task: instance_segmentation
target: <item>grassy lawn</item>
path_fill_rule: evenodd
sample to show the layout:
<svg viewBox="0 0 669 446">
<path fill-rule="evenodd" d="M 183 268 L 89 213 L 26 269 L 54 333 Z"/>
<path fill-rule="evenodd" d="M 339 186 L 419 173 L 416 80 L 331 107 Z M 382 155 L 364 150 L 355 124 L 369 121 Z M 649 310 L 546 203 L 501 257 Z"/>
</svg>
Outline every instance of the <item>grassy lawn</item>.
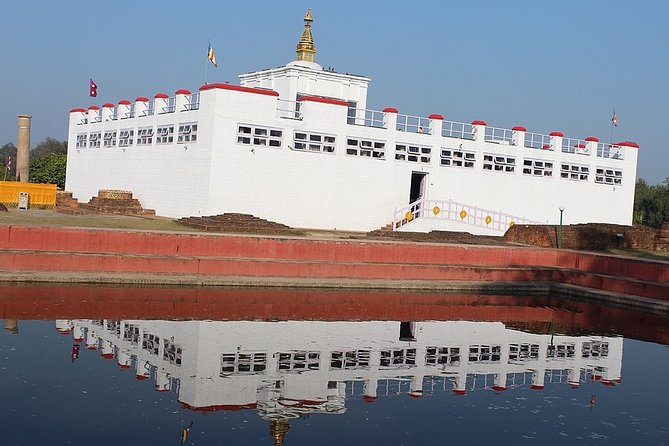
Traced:
<svg viewBox="0 0 669 446">
<path fill-rule="evenodd" d="M 198 232 L 197 229 L 183 225 L 171 218 L 151 216 L 131 216 L 98 214 L 80 215 L 70 215 L 48 210 L 21 210 L 11 209 L 7 212 L 0 212 L 0 225 L 7 225 L 59 226 L 70 227 L 105 228 L 121 229 L 144 230 L 177 231 Z"/>
</svg>

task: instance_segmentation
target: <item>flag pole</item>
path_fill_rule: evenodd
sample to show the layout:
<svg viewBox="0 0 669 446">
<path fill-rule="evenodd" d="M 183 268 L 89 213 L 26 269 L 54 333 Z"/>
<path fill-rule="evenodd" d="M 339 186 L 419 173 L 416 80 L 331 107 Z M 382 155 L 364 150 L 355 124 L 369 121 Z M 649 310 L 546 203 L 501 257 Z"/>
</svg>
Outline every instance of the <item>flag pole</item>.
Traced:
<svg viewBox="0 0 669 446">
<path fill-rule="evenodd" d="M 204 81 L 205 86 L 207 83 L 207 72 L 209 60 L 209 56 L 207 53 L 207 57 L 205 59 L 205 66 Z M 208 50 L 206 51 L 209 51 L 210 43 L 210 41 L 208 41 Z"/>
<path fill-rule="evenodd" d="M 612 135 L 613 137 L 613 132 L 614 128 L 617 124 L 617 119 L 615 109 L 614 107 L 612 118 L 611 121 L 610 144 L 612 144 L 613 140 Z"/>
</svg>

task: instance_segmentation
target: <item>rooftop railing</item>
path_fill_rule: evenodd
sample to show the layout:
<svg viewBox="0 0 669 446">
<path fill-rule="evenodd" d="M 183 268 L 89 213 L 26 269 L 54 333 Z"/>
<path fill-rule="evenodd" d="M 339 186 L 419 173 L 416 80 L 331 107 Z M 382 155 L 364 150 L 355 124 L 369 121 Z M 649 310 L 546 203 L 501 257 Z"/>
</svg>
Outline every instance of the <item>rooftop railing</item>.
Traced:
<svg viewBox="0 0 669 446">
<path fill-rule="evenodd" d="M 488 126 L 486 126 L 485 130 L 484 141 L 493 143 L 510 145 L 514 145 L 513 140 L 513 131 L 509 129 L 499 128 Z"/>
<path fill-rule="evenodd" d="M 386 128 L 384 117 L 385 114 L 381 111 L 353 108 L 348 109 L 347 123 L 351 125 L 356 125 L 377 128 Z"/>
<path fill-rule="evenodd" d="M 474 126 L 470 124 L 457 122 L 447 121 L 443 121 L 442 128 L 442 136 L 445 137 L 456 138 L 468 140 L 474 140 Z"/>
<path fill-rule="evenodd" d="M 618 145 L 605 143 L 597 143 L 597 147 L 596 156 L 601 158 L 620 159 L 620 160 L 624 159 L 624 147 Z"/>
<path fill-rule="evenodd" d="M 412 133 L 431 134 L 431 131 L 429 127 L 429 118 L 406 115 L 398 114 L 397 117 L 397 131 L 403 131 Z"/>
<path fill-rule="evenodd" d="M 553 150 L 551 143 L 551 136 L 537 133 L 527 132 L 525 135 L 525 141 L 524 146 L 527 148 L 549 150 Z"/>
<path fill-rule="evenodd" d="M 568 138 L 563 138 L 561 150 L 565 153 L 568 153 L 584 155 L 589 155 L 590 151 L 587 146 L 585 141 L 580 139 Z"/>
</svg>

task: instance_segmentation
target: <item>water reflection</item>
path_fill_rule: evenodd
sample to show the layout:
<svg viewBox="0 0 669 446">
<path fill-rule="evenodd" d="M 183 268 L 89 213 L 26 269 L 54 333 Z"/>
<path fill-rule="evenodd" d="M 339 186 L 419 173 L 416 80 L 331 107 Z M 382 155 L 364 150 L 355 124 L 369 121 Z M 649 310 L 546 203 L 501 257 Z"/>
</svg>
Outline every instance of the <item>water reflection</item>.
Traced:
<svg viewBox="0 0 669 446">
<path fill-rule="evenodd" d="M 57 320 L 56 327 L 60 333 L 71 333 L 76 347 L 84 342 L 87 350 L 99 350 L 102 358 L 116 358 L 119 368 L 133 368 L 137 379 L 150 381 L 157 391 L 173 391 L 183 406 L 196 411 L 255 409 L 263 420 L 289 419 L 315 413 L 340 414 L 346 412 L 346 399 L 359 398 L 371 402 L 379 397 L 399 393 L 418 399 L 425 392 L 451 392 L 459 396 L 474 391 L 504 391 L 511 388 L 543 389 L 547 385 L 578 385 L 591 378 L 611 387 L 621 381 L 623 341 L 620 337 L 534 334 L 508 328 L 500 322 L 447 321 L 443 322 L 395 322 L 389 321 L 343 322 L 294 321 L 276 322 L 235 321 L 227 322 L 203 321 L 81 320 Z"/>
<path fill-rule="evenodd" d="M 346 420 L 363 430 L 375 411 L 390 419 L 405 411 L 402 401 L 419 400 L 423 406 L 421 416 L 434 425 L 443 417 L 457 417 L 461 424 L 466 413 L 490 423 L 506 409 L 526 420 L 553 411 L 553 401 L 564 400 L 555 417 L 562 417 L 599 407 L 598 394 L 607 392 L 608 411 L 632 410 L 634 395 L 643 395 L 652 414 L 662 413 L 667 403 L 651 403 L 657 395 L 645 393 L 643 382 L 634 378 L 636 365 L 646 372 L 662 366 L 645 362 L 625 367 L 633 375 L 622 384 L 624 336 L 666 343 L 669 330 L 665 317 L 552 297 L 451 295 L 415 293 L 374 293 L 290 290 L 191 290 L 124 288 L 78 288 L 8 287 L 0 294 L 6 339 L 28 338 L 35 329 L 29 319 L 48 319 L 59 334 L 60 346 L 53 354 L 70 365 L 85 366 L 87 371 L 77 373 L 73 392 L 114 383 L 173 404 L 182 414 L 180 433 L 188 439 L 192 426 L 201 440 L 205 435 L 200 426 L 207 424 L 206 415 L 248 414 L 263 424 L 265 437 L 255 434 L 256 444 L 312 444 L 306 433 L 312 432 L 311 417 L 321 415 L 330 420 Z M 387 425 L 386 442 L 413 425 L 399 419 Z M 160 410 L 150 417 L 143 403 L 136 403 L 144 418 L 168 419 Z M 655 350 L 645 358 L 667 362 L 666 351 Z M 560 433 L 578 439 L 578 432 L 555 423 Z M 466 431 L 452 425 L 452 438 L 466 439 Z M 536 397 L 545 404 L 529 409 L 525 401 Z M 535 426 L 520 437 L 542 438 Z M 484 439 L 495 440 L 495 431 L 478 433 Z M 651 428 L 659 435 L 668 428 L 660 423 Z M 242 432 L 226 440 L 243 442 Z M 504 430 L 519 423 L 508 418 Z M 615 407 L 616 393 L 626 400 Z M 75 373 L 70 369 L 62 369 L 53 375 Z M 105 410 L 101 400 L 90 407 Z M 406 439 L 393 444 L 420 444 Z M 439 444 L 430 437 L 421 444 Z M 383 438 L 378 430 L 370 440 Z M 130 381 L 114 380 L 124 374 Z M 87 402 L 82 396 L 76 404 Z"/>
</svg>

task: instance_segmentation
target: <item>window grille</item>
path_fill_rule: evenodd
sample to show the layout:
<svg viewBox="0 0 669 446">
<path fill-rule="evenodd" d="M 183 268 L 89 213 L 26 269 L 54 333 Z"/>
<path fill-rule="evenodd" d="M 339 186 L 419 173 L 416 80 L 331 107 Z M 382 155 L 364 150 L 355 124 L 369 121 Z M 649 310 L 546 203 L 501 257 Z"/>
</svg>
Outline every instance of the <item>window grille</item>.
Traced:
<svg viewBox="0 0 669 446">
<path fill-rule="evenodd" d="M 87 137 L 88 135 L 84 133 L 80 134 L 77 134 L 76 139 L 76 148 L 86 148 L 87 146 Z"/>
<path fill-rule="evenodd" d="M 325 153 L 334 153 L 335 149 L 335 143 L 336 141 L 335 136 L 315 133 L 296 131 L 294 134 L 293 145 L 292 150 Z"/>
<path fill-rule="evenodd" d="M 112 131 L 105 131 L 104 136 L 104 144 L 103 142 L 104 147 L 116 147 L 117 137 L 116 139 L 117 134 L 116 130 Z"/>
<path fill-rule="evenodd" d="M 552 177 L 553 173 L 553 162 L 543 160 L 529 159 L 524 159 L 523 166 L 523 174 L 527 175 L 543 177 Z"/>
<path fill-rule="evenodd" d="M 160 342 L 159 337 L 155 335 L 147 333 L 143 333 L 142 349 L 147 351 L 153 355 L 158 355 Z"/>
<path fill-rule="evenodd" d="M 183 351 L 181 346 L 176 344 L 168 339 L 163 339 L 164 346 L 163 355 L 163 359 L 176 366 L 181 366 L 182 362 L 182 355 Z"/>
<path fill-rule="evenodd" d="M 399 349 L 383 350 L 381 351 L 380 366 L 383 367 L 393 368 L 400 367 L 412 367 L 416 365 L 416 348 L 408 348 L 406 349 Z"/>
<path fill-rule="evenodd" d="M 119 147 L 125 147 L 129 146 L 133 144 L 134 130 L 132 129 L 124 129 L 119 131 Z"/>
<path fill-rule="evenodd" d="M 622 171 L 608 168 L 598 167 L 597 169 L 596 167 L 595 183 L 611 185 L 618 185 L 622 184 Z"/>
<path fill-rule="evenodd" d="M 265 372 L 267 364 L 267 354 L 263 352 L 238 352 L 234 353 L 223 353 L 221 356 L 221 363 L 220 376 L 223 377 L 230 374 L 259 374 Z"/>
<path fill-rule="evenodd" d="M 575 164 L 561 163 L 560 176 L 564 179 L 568 179 L 578 181 L 587 181 L 589 177 L 589 167 L 584 165 Z"/>
<path fill-rule="evenodd" d="M 156 133 L 156 144 L 172 144 L 174 141 L 174 125 L 167 125 L 165 126 L 158 126 Z"/>
<path fill-rule="evenodd" d="M 138 129 L 137 134 L 137 145 L 151 145 L 153 142 L 153 138 L 154 132 L 152 127 L 148 127 L 146 128 L 142 128 Z"/>
<path fill-rule="evenodd" d="M 334 351 L 331 353 L 330 368 L 332 370 L 350 370 L 367 369 L 369 368 L 370 354 L 370 350 L 353 350 L 349 351 Z"/>
<path fill-rule="evenodd" d="M 446 148 L 442 148 L 440 155 L 440 166 L 446 166 L 470 168 L 474 168 L 476 157 L 475 152 L 460 150 Z"/>
<path fill-rule="evenodd" d="M 524 343 L 520 344 L 512 343 L 511 345 L 510 343 L 509 361 L 510 362 L 514 361 L 519 362 L 538 359 L 539 353 L 539 344 L 532 344 Z"/>
<path fill-rule="evenodd" d="M 381 159 L 385 159 L 385 142 L 381 141 L 369 140 L 352 137 L 347 138 L 346 151 L 347 155 L 357 156 Z"/>
<path fill-rule="evenodd" d="M 492 171 L 512 173 L 515 172 L 515 158 L 501 155 L 491 154 L 484 154 L 483 169 Z"/>
<path fill-rule="evenodd" d="M 263 147 L 280 148 L 282 144 L 283 131 L 279 129 L 256 126 L 248 125 L 238 125 L 237 142 L 238 144 L 247 145 L 251 145 L 255 147 Z"/>
<path fill-rule="evenodd" d="M 177 143 L 180 144 L 190 142 L 197 142 L 197 135 L 198 123 L 185 123 L 183 124 L 179 124 L 178 129 Z"/>
<path fill-rule="evenodd" d="M 100 147 L 101 132 L 91 132 L 89 136 L 89 146 L 92 147 Z"/>
<path fill-rule="evenodd" d="M 405 144 L 396 144 L 395 149 L 395 159 L 401 161 L 405 161 L 425 164 L 429 164 L 431 159 L 431 147 L 420 146 Z"/>
<path fill-rule="evenodd" d="M 426 365 L 430 365 L 451 364 L 455 365 L 460 363 L 460 351 L 459 347 L 444 347 L 428 346 L 426 349 Z"/>
<path fill-rule="evenodd" d="M 320 352 L 310 351 L 296 351 L 294 352 L 284 352 L 278 353 L 278 371 L 283 372 L 300 372 L 308 370 L 319 370 L 320 366 Z"/>
</svg>

